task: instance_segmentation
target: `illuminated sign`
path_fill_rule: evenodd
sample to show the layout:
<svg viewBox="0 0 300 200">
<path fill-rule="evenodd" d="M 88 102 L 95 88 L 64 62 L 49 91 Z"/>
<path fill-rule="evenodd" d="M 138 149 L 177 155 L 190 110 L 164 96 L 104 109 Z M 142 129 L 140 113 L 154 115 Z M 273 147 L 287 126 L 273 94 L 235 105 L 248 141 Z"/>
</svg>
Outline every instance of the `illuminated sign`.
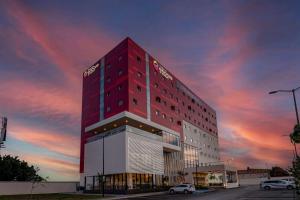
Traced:
<svg viewBox="0 0 300 200">
<path fill-rule="evenodd" d="M 165 77 L 166 79 L 173 80 L 173 78 L 167 71 L 167 70 L 160 65 L 159 65 L 157 61 L 154 60 L 153 65 L 154 63 L 154 68 L 158 71 L 159 71 L 161 75 Z"/>
<path fill-rule="evenodd" d="M 92 74 L 92 72 L 93 74 L 97 67 L 98 68 L 99 67 L 99 63 L 96 64 L 92 66 L 84 72 L 84 77 L 86 77 Z"/>
</svg>

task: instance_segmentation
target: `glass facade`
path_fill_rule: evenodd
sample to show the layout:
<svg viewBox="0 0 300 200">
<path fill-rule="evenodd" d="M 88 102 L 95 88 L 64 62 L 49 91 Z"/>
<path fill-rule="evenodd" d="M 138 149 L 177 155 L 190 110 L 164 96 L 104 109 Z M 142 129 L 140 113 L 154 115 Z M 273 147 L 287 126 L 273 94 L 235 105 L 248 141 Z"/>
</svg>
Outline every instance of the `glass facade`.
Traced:
<svg viewBox="0 0 300 200">
<path fill-rule="evenodd" d="M 85 192 L 96 193 L 102 193 L 102 187 L 104 183 L 104 189 L 105 193 L 123 194 L 130 193 L 135 193 L 151 191 L 159 191 L 165 188 L 163 183 L 164 177 L 163 175 L 143 174 L 131 173 L 121 173 L 123 174 L 118 174 L 106 175 L 103 177 L 101 175 L 97 176 L 89 176 L 85 177 Z M 103 178 L 103 182 L 102 181 Z"/>
<path fill-rule="evenodd" d="M 180 141 L 179 136 L 176 135 L 171 133 L 165 132 L 163 132 L 163 142 L 166 143 L 177 146 L 180 146 Z"/>
<path fill-rule="evenodd" d="M 187 144 L 183 144 L 184 152 L 184 164 L 185 168 L 197 167 L 196 166 L 196 165 L 199 161 L 198 162 L 199 154 L 199 150 L 195 147 Z"/>
</svg>

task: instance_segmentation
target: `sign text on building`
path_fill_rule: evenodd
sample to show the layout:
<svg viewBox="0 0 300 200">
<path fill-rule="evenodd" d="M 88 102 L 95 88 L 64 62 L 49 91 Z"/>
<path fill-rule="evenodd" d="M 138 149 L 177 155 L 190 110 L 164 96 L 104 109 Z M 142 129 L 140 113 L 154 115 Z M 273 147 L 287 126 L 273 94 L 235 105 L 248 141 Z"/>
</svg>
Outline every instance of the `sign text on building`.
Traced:
<svg viewBox="0 0 300 200">
<path fill-rule="evenodd" d="M 92 66 L 84 72 L 84 77 L 86 77 L 92 74 L 96 69 L 97 68 L 99 67 L 99 63 L 96 64 Z"/>
<path fill-rule="evenodd" d="M 154 63 L 153 61 L 155 69 L 160 72 L 161 75 L 162 73 L 162 77 L 163 76 L 167 79 L 173 80 L 173 78 L 167 71 L 167 70 L 160 65 L 159 65 L 157 61 L 154 60 Z"/>
</svg>

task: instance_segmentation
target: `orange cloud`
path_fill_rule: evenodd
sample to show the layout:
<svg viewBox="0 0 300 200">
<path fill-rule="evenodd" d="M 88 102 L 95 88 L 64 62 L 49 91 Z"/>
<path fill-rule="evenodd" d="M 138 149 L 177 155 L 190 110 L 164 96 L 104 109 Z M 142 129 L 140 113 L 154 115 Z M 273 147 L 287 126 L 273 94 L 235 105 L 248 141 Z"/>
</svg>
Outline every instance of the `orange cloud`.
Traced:
<svg viewBox="0 0 300 200">
<path fill-rule="evenodd" d="M 9 132 L 9 136 L 16 139 L 47 149 L 50 151 L 56 152 L 62 154 L 78 158 L 79 156 L 79 134 L 76 136 L 70 135 L 63 132 L 56 132 L 45 129 L 39 129 L 32 127 L 21 126 L 18 124 L 15 125 L 13 121 L 10 126 Z"/>
</svg>

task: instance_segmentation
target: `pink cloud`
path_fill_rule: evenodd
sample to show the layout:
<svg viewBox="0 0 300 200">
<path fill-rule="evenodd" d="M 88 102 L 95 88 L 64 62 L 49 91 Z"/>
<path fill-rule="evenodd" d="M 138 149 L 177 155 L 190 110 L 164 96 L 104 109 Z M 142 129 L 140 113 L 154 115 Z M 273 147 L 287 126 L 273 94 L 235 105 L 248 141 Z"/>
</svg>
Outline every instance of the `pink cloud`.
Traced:
<svg viewBox="0 0 300 200">
<path fill-rule="evenodd" d="M 79 135 L 77 136 L 72 135 L 64 133 L 65 132 L 57 132 L 45 129 L 38 129 L 34 127 L 25 126 L 21 126 L 18 124 L 11 123 L 10 127 L 9 136 L 15 139 L 35 145 L 57 153 L 78 158 L 79 156 Z"/>
</svg>

